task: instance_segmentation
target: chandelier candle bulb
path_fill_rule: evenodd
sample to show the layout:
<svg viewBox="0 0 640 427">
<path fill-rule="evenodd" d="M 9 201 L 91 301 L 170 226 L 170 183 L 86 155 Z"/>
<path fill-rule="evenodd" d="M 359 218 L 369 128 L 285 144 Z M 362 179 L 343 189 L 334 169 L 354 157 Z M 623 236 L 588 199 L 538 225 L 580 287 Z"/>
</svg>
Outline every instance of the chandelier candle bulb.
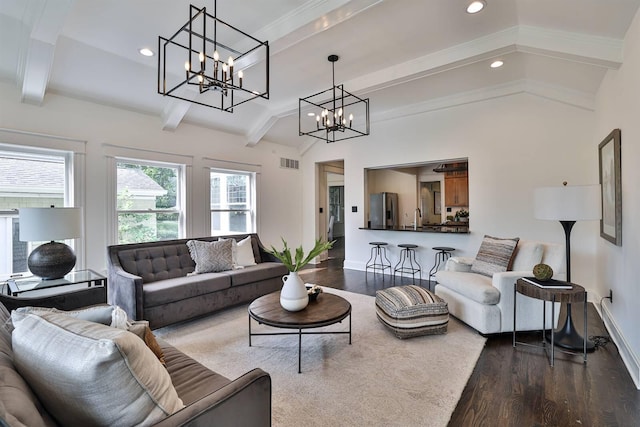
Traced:
<svg viewBox="0 0 640 427">
<path fill-rule="evenodd" d="M 214 79 L 218 80 L 218 68 L 219 54 L 217 50 L 214 50 L 213 56 L 214 62 Z"/>
<path fill-rule="evenodd" d="M 240 88 L 242 88 L 243 80 L 243 72 L 241 69 L 238 73 L 239 83 Z"/>
<path fill-rule="evenodd" d="M 229 57 L 228 63 L 231 77 L 232 79 L 233 73 L 234 61 L 232 57 Z"/>
<path fill-rule="evenodd" d="M 353 114 L 350 114 L 349 117 L 349 126 L 351 129 L 352 125 L 353 119 Z"/>
<path fill-rule="evenodd" d="M 201 62 L 201 67 L 204 69 L 205 56 L 203 52 L 200 52 L 198 56 L 199 58 L 200 64 Z"/>
</svg>

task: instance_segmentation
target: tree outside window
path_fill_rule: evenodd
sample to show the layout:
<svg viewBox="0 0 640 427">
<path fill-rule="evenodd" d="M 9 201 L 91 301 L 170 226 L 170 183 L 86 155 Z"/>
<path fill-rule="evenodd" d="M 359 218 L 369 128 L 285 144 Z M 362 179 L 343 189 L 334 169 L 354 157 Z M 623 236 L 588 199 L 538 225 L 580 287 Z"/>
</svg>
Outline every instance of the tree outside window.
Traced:
<svg viewBox="0 0 640 427">
<path fill-rule="evenodd" d="M 149 241 L 174 239 L 180 237 L 180 220 L 181 210 L 179 204 L 179 193 L 180 167 L 119 161 L 117 165 L 117 201 L 118 223 L 118 243 L 133 243 Z"/>
</svg>

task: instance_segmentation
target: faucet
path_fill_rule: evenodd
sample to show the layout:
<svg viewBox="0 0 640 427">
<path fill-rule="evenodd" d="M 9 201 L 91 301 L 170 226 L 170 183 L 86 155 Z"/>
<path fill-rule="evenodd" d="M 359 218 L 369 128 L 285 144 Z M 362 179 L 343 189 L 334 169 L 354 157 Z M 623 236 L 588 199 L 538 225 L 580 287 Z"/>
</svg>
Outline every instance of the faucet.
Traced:
<svg viewBox="0 0 640 427">
<path fill-rule="evenodd" d="M 416 208 L 414 212 L 414 230 L 417 230 L 418 224 L 418 218 L 420 218 L 422 217 L 420 208 Z"/>
</svg>

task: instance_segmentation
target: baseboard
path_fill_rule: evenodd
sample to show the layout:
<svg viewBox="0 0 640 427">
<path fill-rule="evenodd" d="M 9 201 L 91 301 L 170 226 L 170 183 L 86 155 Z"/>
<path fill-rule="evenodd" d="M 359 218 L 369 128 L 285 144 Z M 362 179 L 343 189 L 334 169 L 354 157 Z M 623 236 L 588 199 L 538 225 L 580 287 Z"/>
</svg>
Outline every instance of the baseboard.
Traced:
<svg viewBox="0 0 640 427">
<path fill-rule="evenodd" d="M 343 268 L 346 269 L 356 270 L 361 271 L 365 271 L 366 262 L 362 262 L 350 261 L 345 259 L 343 263 Z"/>
<path fill-rule="evenodd" d="M 348 269 L 360 271 L 366 271 L 366 263 L 349 261 L 345 260 L 343 263 L 343 269 Z M 415 273 L 415 276 L 408 273 L 396 273 L 395 275 L 399 277 L 416 278 L 416 279 L 421 278 L 421 280 L 426 281 L 428 280 L 428 273 L 423 270 L 421 277 L 419 273 Z M 385 274 L 393 277 L 393 269 L 394 267 L 392 263 L 391 269 L 386 269 L 384 273 Z M 373 270 L 369 269 L 368 273 L 373 275 Z M 381 274 L 380 269 L 375 273 Z"/>
<path fill-rule="evenodd" d="M 603 304 L 600 306 L 602 319 L 613 341 L 618 347 L 620 355 L 632 378 L 638 390 L 640 390 L 640 358 L 632 350 L 622 334 L 609 309 L 608 305 Z"/>
</svg>

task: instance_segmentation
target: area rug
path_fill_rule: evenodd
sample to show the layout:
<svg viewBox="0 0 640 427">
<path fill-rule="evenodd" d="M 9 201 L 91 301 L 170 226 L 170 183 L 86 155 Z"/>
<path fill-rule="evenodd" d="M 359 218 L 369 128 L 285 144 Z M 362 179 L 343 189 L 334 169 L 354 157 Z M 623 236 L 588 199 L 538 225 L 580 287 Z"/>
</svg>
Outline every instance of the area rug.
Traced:
<svg viewBox="0 0 640 427">
<path fill-rule="evenodd" d="M 331 292 L 346 298 L 352 305 L 352 344 L 348 345 L 348 335 L 311 335 L 302 337 L 302 373 L 298 375 L 298 336 L 255 336 L 249 348 L 247 304 L 192 321 L 155 330 L 156 334 L 209 368 L 233 380 L 256 366 L 268 372 L 272 379 L 272 422 L 275 427 L 302 426 L 446 426 L 483 348 L 486 339 L 456 319 L 450 318 L 447 334 L 399 340 L 376 319 L 374 297 L 326 288 L 324 292 Z M 348 318 L 323 330 L 348 330 Z M 281 331 L 252 322 L 252 332 Z"/>
</svg>

